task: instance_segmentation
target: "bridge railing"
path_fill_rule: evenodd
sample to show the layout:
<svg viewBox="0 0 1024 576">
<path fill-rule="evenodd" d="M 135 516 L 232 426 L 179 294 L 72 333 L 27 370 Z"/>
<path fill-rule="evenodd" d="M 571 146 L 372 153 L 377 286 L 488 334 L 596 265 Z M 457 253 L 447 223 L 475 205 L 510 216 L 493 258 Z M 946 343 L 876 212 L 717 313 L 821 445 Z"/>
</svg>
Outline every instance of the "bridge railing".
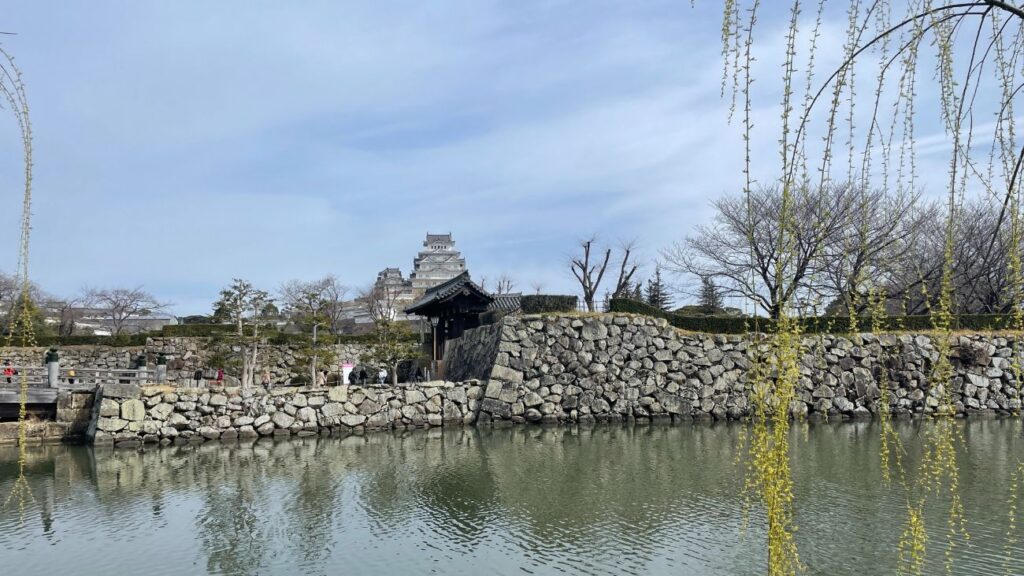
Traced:
<svg viewBox="0 0 1024 576">
<path fill-rule="evenodd" d="M 29 387 L 49 387 L 47 368 L 43 367 L 0 366 L 0 387 L 5 388 L 17 388 L 21 386 L 23 378 L 27 378 Z M 6 374 L 8 369 L 14 370 L 14 374 Z"/>
<path fill-rule="evenodd" d="M 111 384 L 115 383 L 140 385 L 155 382 L 157 378 L 156 371 L 147 369 L 94 368 L 60 368 L 54 372 L 56 377 L 52 378 L 48 367 L 38 366 L 27 367 L 21 366 L 11 366 L 16 373 L 9 375 L 4 374 L 6 366 L 0 366 L 0 388 L 19 388 L 24 377 L 27 381 L 30 388 L 92 387 L 101 384 Z"/>
</svg>

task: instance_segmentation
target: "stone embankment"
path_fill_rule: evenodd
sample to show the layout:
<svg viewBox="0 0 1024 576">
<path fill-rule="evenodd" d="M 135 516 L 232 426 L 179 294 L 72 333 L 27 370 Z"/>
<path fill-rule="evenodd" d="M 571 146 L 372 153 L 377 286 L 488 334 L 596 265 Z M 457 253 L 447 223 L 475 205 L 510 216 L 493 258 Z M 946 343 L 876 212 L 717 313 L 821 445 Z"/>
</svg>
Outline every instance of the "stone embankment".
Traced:
<svg viewBox="0 0 1024 576">
<path fill-rule="evenodd" d="M 664 417 L 738 419 L 748 415 L 750 387 L 747 377 L 756 356 L 769 348 L 765 342 L 743 336 L 704 335 L 681 332 L 659 319 L 628 315 L 508 317 L 499 324 L 472 331 L 448 345 L 447 358 L 459 377 L 502 382 L 509 388 L 501 398 L 486 398 L 480 410 L 500 418 L 522 416 L 528 419 L 571 420 Z M 949 383 L 930 382 L 931 372 L 940 354 L 932 336 L 921 334 L 863 334 L 850 337 L 818 335 L 804 337 L 801 376 L 792 410 L 796 414 L 866 416 L 877 411 L 881 385 L 889 388 L 893 413 L 929 412 L 935 409 L 948 384 L 957 412 L 1017 413 L 1021 407 L 1020 386 L 1013 373 L 1015 341 L 1005 334 L 955 335 L 950 347 L 954 375 Z"/>
<path fill-rule="evenodd" d="M 239 350 L 226 343 L 215 342 L 209 338 L 195 337 L 155 337 L 147 339 L 146 346 L 118 347 L 91 345 L 59 346 L 60 364 L 62 368 L 92 368 L 104 370 L 130 369 L 135 368 L 137 359 L 141 356 L 146 357 L 148 366 L 153 369 L 159 356 L 163 355 L 167 361 L 167 382 L 186 384 L 192 381 L 196 371 L 203 371 L 205 379 L 214 379 L 219 359 L 236 357 Z M 306 378 L 307 367 L 300 357 L 299 346 L 286 344 L 267 344 L 260 347 L 259 365 L 268 371 L 274 384 L 287 384 L 299 377 Z M 24 348 L 13 347 L 6 350 L 6 356 L 1 360 L 10 360 L 15 366 L 42 366 L 47 347 Z M 331 351 L 337 363 L 348 362 L 358 363 L 367 350 L 366 345 L 347 343 L 332 346 Z M 227 381 L 238 382 L 230 373 Z"/>
<path fill-rule="evenodd" d="M 433 382 L 406 389 L 385 387 L 377 388 L 342 385 L 324 388 L 279 387 L 270 389 L 214 388 L 205 389 L 123 385 L 104 386 L 98 394 L 89 436 L 95 444 L 138 445 L 142 443 L 185 443 L 219 439 L 228 440 L 271 436 L 348 434 L 376 429 L 472 424 L 477 420 L 473 407 L 484 390 L 480 385 Z"/>
<path fill-rule="evenodd" d="M 268 347 L 263 352 L 274 367 L 276 385 L 268 389 L 183 387 L 186 372 L 208 360 L 210 351 L 194 338 L 155 340 L 144 348 L 82 350 L 79 355 L 62 348 L 62 362 L 124 367 L 139 353 L 168 355 L 174 359 L 182 379 L 165 386 L 108 385 L 96 390 L 60 392 L 55 422 L 33 422 L 33 439 L 47 440 L 84 438 L 102 444 L 168 443 L 267 436 L 358 433 L 370 429 L 535 422 L 641 421 L 651 419 L 740 419 L 750 414 L 750 372 L 769 346 L 758 337 L 686 334 L 657 319 L 622 314 L 508 317 L 495 324 L 470 331 L 446 346 L 446 370 L 451 381 L 417 384 L 407 388 L 341 386 L 317 389 L 280 385 L 304 367 L 297 365 L 293 350 Z M 1020 414 L 1019 347 L 1012 334 L 954 335 L 949 347 L 954 376 L 947 382 L 933 382 L 931 376 L 940 353 L 936 341 L 929 334 L 817 335 L 804 337 L 797 399 L 789 408 L 793 413 L 810 417 L 852 418 L 877 414 L 883 385 L 888 389 L 893 414 L 934 412 L 947 390 L 960 414 Z M 0 443 L 16 439 L 16 423 L 0 423 Z M 360 351 L 354 347 L 338 352 L 356 357 Z"/>
<path fill-rule="evenodd" d="M 641 421 L 651 419 L 739 419 L 750 414 L 748 375 L 764 342 L 741 337 L 685 334 L 656 319 L 623 315 L 507 318 L 494 325 L 474 330 L 449 343 L 446 358 L 450 374 L 458 374 L 463 383 L 433 382 L 407 388 L 339 386 L 319 389 L 287 387 L 264 389 L 107 386 L 99 392 L 90 434 L 96 443 L 138 444 L 143 442 L 178 443 L 265 436 L 361 433 L 370 429 L 536 422 Z M 957 411 L 966 414 L 1016 414 L 1021 408 L 1020 390 L 1013 375 L 1015 342 L 1003 335 L 954 336 L 950 353 L 955 375 L 949 383 L 930 382 L 930 375 L 940 352 L 929 335 L 862 335 L 847 337 L 825 335 L 805 337 L 800 380 L 791 412 L 812 417 L 867 417 L 878 412 L 882 385 L 887 386 L 894 414 L 933 412 L 948 383 Z"/>
</svg>

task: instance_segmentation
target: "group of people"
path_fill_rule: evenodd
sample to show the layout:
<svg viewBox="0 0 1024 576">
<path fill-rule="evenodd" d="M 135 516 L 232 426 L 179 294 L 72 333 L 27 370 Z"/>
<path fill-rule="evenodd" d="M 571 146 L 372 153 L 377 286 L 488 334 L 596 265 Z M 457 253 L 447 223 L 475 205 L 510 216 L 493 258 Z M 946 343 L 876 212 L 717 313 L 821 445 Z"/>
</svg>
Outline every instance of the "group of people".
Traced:
<svg viewBox="0 0 1024 576">
<path fill-rule="evenodd" d="M 348 380 L 350 384 L 356 385 L 354 384 L 365 385 L 369 380 L 369 375 L 364 366 L 358 370 L 352 370 L 349 374 Z M 381 367 L 377 374 L 377 384 L 386 384 L 389 374 L 386 368 Z"/>
</svg>

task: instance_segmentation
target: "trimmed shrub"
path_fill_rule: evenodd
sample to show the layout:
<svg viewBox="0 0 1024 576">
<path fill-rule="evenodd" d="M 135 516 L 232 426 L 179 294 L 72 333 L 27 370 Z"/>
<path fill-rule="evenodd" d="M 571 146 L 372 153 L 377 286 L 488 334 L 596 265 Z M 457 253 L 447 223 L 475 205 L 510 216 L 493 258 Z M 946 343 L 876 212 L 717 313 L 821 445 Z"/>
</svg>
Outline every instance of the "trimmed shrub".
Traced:
<svg viewBox="0 0 1024 576">
<path fill-rule="evenodd" d="M 169 337 L 205 337 L 220 334 L 229 333 L 237 329 L 234 325 L 228 324 L 193 323 L 185 324 L 169 325 L 163 326 L 158 335 Z"/>
<path fill-rule="evenodd" d="M 776 332 L 776 321 L 762 317 L 712 316 L 686 316 L 664 311 L 642 302 L 626 299 L 611 299 L 609 307 L 610 312 L 631 313 L 666 319 L 672 325 L 681 329 L 698 332 L 725 334 L 739 334 L 754 330 L 756 324 L 757 332 Z M 952 330 L 987 331 L 1009 329 L 1012 325 L 1012 316 L 1003 314 L 979 314 L 975 315 L 962 315 L 953 317 Z M 803 333 L 843 333 L 849 330 L 849 321 L 848 317 L 810 317 L 797 319 Z M 887 316 L 882 324 L 884 330 L 924 331 L 934 328 L 932 319 L 930 315 Z M 859 323 L 861 331 L 870 331 L 870 320 L 866 317 Z"/>
<path fill-rule="evenodd" d="M 520 297 L 520 305 L 522 313 L 527 314 L 554 313 L 574 312 L 577 308 L 577 297 L 570 295 L 524 295 Z"/>
<path fill-rule="evenodd" d="M 483 312 L 479 316 L 479 322 L 481 326 L 485 326 L 494 324 L 502 320 L 506 315 L 505 311 L 497 310 L 491 310 Z"/>
<path fill-rule="evenodd" d="M 85 335 L 67 336 L 62 337 L 56 336 L 43 336 L 35 338 L 38 346 L 63 346 L 86 345 L 96 345 L 122 347 L 144 346 L 149 335 L 147 334 L 131 334 L 133 335 L 109 336 Z"/>
</svg>

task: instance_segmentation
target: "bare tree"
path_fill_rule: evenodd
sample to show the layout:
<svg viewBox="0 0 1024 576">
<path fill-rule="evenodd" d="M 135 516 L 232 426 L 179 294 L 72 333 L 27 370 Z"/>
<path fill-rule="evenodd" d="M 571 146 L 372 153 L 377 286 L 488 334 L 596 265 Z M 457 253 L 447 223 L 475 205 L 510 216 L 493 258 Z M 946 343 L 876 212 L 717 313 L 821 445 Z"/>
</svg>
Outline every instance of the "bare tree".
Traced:
<svg viewBox="0 0 1024 576">
<path fill-rule="evenodd" d="M 624 296 L 631 288 L 633 277 L 638 269 L 633 253 L 636 244 L 635 240 L 631 240 L 620 243 L 621 256 L 615 288 L 611 295 L 616 298 Z"/>
<path fill-rule="evenodd" d="M 919 195 L 874 189 L 854 191 L 848 217 L 848 222 L 838 230 L 839 238 L 824 242 L 821 253 L 822 288 L 819 295 L 825 298 L 834 300 L 836 311 L 843 314 L 858 314 L 867 310 L 872 292 L 886 299 L 899 297 L 906 287 L 892 280 L 892 276 L 899 273 L 896 263 L 907 264 L 903 261 L 906 254 L 915 252 L 914 248 L 928 224 L 940 220 L 934 203 L 921 204 Z"/>
<path fill-rule="evenodd" d="M 46 307 L 53 315 L 57 321 L 57 335 L 63 337 L 71 336 L 74 334 L 77 324 L 85 314 L 84 305 L 86 301 L 84 296 L 78 296 L 63 299 L 57 298 L 52 298 L 46 301 Z"/>
<path fill-rule="evenodd" d="M 573 257 L 570 262 L 570 268 L 580 285 L 588 311 L 592 312 L 596 311 L 595 299 L 612 257 L 612 248 L 606 248 L 602 256 L 596 246 L 596 237 L 591 237 L 580 242 L 582 255 Z M 630 287 L 632 279 L 638 267 L 635 263 L 633 255 L 634 245 L 633 241 L 621 244 L 621 258 L 618 268 L 618 276 L 613 296 L 621 293 Z"/>
<path fill-rule="evenodd" d="M 345 300 L 350 291 L 349 287 L 343 284 L 333 275 L 327 275 L 319 281 L 322 291 L 322 297 L 326 306 L 324 312 L 328 322 L 328 328 L 332 335 L 338 335 L 340 332 L 340 327 L 346 311 L 345 304 Z"/>
<path fill-rule="evenodd" d="M 388 368 L 392 385 L 397 385 L 399 364 L 403 361 L 415 358 L 418 354 L 415 344 L 409 339 L 409 329 L 398 321 L 398 300 L 401 293 L 398 288 L 379 283 L 362 290 L 359 300 L 365 305 L 374 324 L 374 339 L 363 361 Z"/>
<path fill-rule="evenodd" d="M 544 285 L 541 281 L 535 281 L 530 283 L 530 287 L 534 294 L 540 295 L 543 289 Z"/>
<path fill-rule="evenodd" d="M 695 234 L 662 251 L 667 267 L 672 272 L 713 279 L 724 295 L 736 295 L 752 299 L 759 304 L 775 319 L 783 312 L 782 307 L 802 289 L 817 294 L 822 293 L 822 255 L 834 244 L 842 244 L 842 231 L 849 222 L 855 205 L 851 187 L 843 185 L 801 191 L 791 206 L 783 207 L 784 200 L 779 187 L 760 187 L 747 194 L 724 197 L 713 202 L 717 212 L 713 225 L 700 226 Z M 787 210 L 793 215 L 783 224 L 782 216 Z"/>
<path fill-rule="evenodd" d="M 128 321 L 134 318 L 144 317 L 166 308 L 168 304 L 159 301 L 140 286 L 132 289 L 123 288 L 89 289 L 86 298 L 89 307 L 109 321 L 113 336 L 122 334 Z"/>
<path fill-rule="evenodd" d="M 517 284 L 512 277 L 506 273 L 502 273 L 497 279 L 495 293 L 500 295 L 505 294 L 511 294 Z"/>
<path fill-rule="evenodd" d="M 329 326 L 333 321 L 332 313 L 341 307 L 333 304 L 331 283 L 323 279 L 314 281 L 291 280 L 283 284 L 278 291 L 280 299 L 285 311 L 296 325 L 311 332 L 311 345 L 306 352 L 309 357 L 310 385 L 316 385 L 318 371 L 329 356 L 323 348 L 319 338 L 319 328 Z"/>
</svg>

